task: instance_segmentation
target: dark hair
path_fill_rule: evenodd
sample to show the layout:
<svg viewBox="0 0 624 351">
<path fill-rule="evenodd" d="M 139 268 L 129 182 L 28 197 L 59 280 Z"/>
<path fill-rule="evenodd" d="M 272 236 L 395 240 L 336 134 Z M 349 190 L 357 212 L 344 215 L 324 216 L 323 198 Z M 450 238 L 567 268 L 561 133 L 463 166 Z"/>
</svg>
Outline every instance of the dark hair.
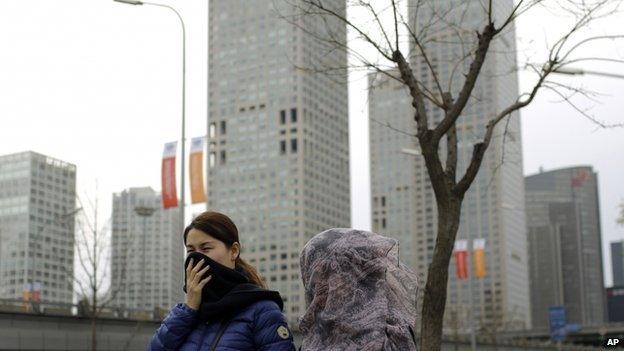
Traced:
<svg viewBox="0 0 624 351">
<path fill-rule="evenodd" d="M 227 215 L 213 211 L 205 211 L 193 219 L 191 223 L 184 229 L 184 243 L 186 244 L 188 234 L 191 229 L 196 229 L 206 233 L 224 243 L 229 250 L 236 241 L 240 244 L 238 230 L 233 221 Z M 255 284 L 263 288 L 267 288 L 266 284 L 256 269 L 250 264 L 241 258 L 240 255 L 236 258 L 235 266 L 244 270 L 251 283 Z"/>
</svg>

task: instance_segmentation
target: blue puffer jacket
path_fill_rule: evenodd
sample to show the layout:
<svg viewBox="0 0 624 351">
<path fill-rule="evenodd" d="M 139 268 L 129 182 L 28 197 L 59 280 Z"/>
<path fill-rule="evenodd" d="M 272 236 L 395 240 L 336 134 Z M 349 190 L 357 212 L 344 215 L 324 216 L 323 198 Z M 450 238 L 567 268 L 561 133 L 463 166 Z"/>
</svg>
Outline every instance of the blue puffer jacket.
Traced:
<svg viewBox="0 0 624 351">
<path fill-rule="evenodd" d="M 248 306 L 230 318 L 216 347 L 215 351 L 245 351 L 249 350 L 272 351 L 295 351 L 292 334 L 278 305 L 273 300 L 260 300 Z M 217 321 L 206 324 L 199 323 L 198 312 L 181 303 L 175 306 L 170 312 L 152 338 L 147 350 L 159 351 L 164 350 L 197 351 L 211 351 L 211 347 L 219 331 L 220 323 Z"/>
</svg>

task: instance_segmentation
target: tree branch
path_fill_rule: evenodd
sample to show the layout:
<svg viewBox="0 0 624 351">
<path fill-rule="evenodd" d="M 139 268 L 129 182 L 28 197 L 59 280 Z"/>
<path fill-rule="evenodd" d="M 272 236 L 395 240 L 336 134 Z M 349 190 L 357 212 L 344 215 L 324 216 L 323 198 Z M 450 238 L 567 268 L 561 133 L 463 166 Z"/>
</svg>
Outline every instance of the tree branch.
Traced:
<svg viewBox="0 0 624 351">
<path fill-rule="evenodd" d="M 515 103 L 507 107 L 494 118 L 487 123 L 485 135 L 483 141 L 478 143 L 473 146 L 473 151 L 471 161 L 463 177 L 452 190 L 456 195 L 464 195 L 474 180 L 482 163 L 483 157 L 489 145 L 495 126 L 503 119 L 512 113 L 530 104 L 543 84 L 548 75 L 553 71 L 554 62 L 549 62 L 543 69 L 543 71 L 538 81 L 533 88 L 531 92 L 525 100 L 521 100 L 526 94 L 521 95 Z"/>
<path fill-rule="evenodd" d="M 431 62 L 424 48 L 420 42 L 415 34 L 407 24 L 406 27 L 414 43 L 421 53 L 424 60 L 426 64 L 430 71 L 439 93 L 441 97 L 444 95 L 444 91 L 441 86 L 438 77 L 438 75 Z M 444 109 L 449 108 L 443 103 L 436 103 L 436 105 Z"/>
<path fill-rule="evenodd" d="M 486 25 L 482 32 L 478 34 L 478 47 L 475 54 L 475 57 L 471 64 L 463 86 L 457 98 L 452 105 L 450 109 L 446 114 L 444 118 L 434 130 L 432 139 L 434 143 L 438 143 L 441 138 L 459 118 L 469 99 L 473 90 L 486 57 L 491 42 L 496 32 L 493 23 Z"/>
<path fill-rule="evenodd" d="M 391 56 L 384 50 L 366 33 L 362 31 L 359 27 L 355 25 L 344 16 L 340 14 L 333 10 L 323 6 L 322 2 L 318 0 L 300 0 L 301 2 L 319 10 L 321 15 L 323 14 L 330 15 L 338 19 L 357 32 L 372 46 L 384 57 L 390 61 L 392 61 Z M 292 4 L 295 7 L 301 9 L 304 13 L 309 15 L 310 12 L 297 5 Z"/>
</svg>

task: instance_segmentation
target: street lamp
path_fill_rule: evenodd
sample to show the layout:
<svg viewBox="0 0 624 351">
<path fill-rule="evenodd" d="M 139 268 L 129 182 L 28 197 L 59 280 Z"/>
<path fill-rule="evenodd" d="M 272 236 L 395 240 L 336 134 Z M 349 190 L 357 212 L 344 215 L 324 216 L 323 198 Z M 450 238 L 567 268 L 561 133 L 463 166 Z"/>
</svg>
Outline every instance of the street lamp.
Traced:
<svg viewBox="0 0 624 351">
<path fill-rule="evenodd" d="M 182 120 L 181 143 L 181 187 L 180 204 L 179 202 L 181 232 L 184 230 L 185 224 L 184 206 L 185 202 L 185 97 L 186 65 L 186 31 L 184 22 L 179 12 L 169 5 L 133 0 L 113 0 L 116 2 L 132 5 L 149 5 L 167 8 L 168 9 L 174 12 L 180 21 L 182 32 Z"/>
<path fill-rule="evenodd" d="M 414 149 L 403 148 L 402 150 L 401 148 L 401 153 L 414 156 L 421 156 L 421 154 L 420 150 Z"/>
<path fill-rule="evenodd" d="M 581 69 L 573 68 L 558 68 L 552 71 L 552 73 L 555 73 L 569 75 L 593 75 L 614 78 L 624 79 L 624 75 L 609 73 L 593 71 L 589 71 Z"/>
<path fill-rule="evenodd" d="M 142 245 L 142 260 L 141 283 L 141 299 L 145 299 L 145 267 L 146 263 L 145 263 L 146 229 L 146 222 L 147 218 L 151 216 L 154 212 L 155 208 L 144 206 L 138 206 L 133 209 L 137 215 L 143 218 L 143 222 Z"/>
</svg>

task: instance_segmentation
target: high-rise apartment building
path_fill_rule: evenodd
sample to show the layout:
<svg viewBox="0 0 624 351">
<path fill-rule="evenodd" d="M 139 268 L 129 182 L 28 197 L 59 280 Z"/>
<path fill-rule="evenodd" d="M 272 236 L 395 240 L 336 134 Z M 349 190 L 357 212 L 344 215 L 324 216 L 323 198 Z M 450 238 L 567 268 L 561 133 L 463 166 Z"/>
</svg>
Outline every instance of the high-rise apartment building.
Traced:
<svg viewBox="0 0 624 351">
<path fill-rule="evenodd" d="M 113 195 L 112 223 L 111 295 L 116 297 L 112 304 L 116 307 L 151 311 L 155 308 L 169 310 L 175 303 L 183 302 L 184 266 L 184 253 L 183 236 L 180 230 L 178 208 L 162 209 L 161 195 L 149 187 L 128 189 Z"/>
<path fill-rule="evenodd" d="M 497 127 L 476 179 L 465 196 L 457 239 L 485 239 L 487 275 L 483 279 L 458 280 L 450 262 L 447 308 L 445 327 L 457 326 L 460 331 L 466 331 L 470 305 L 478 327 L 491 331 L 530 328 L 526 229 L 525 225 L 521 138 L 519 116 L 515 113 Z M 415 270 L 426 276 L 436 239 L 437 208 L 426 168 L 415 139 L 404 134 L 415 134 L 414 110 L 406 90 L 393 81 L 384 82 L 383 75 L 378 75 L 381 86 L 371 85 L 369 105 L 370 121 L 373 230 L 402 239 L 401 257 L 412 263 Z M 462 86 L 471 58 L 464 59 L 476 44 L 475 31 L 484 28 L 487 15 L 476 1 L 411 1 L 408 6 L 410 26 L 424 45 L 429 61 L 442 87 L 456 98 Z M 518 98 L 515 49 L 515 35 L 513 24 L 492 44 L 469 103 L 457 123 L 458 149 L 458 177 L 464 174 L 470 162 L 474 144 L 482 140 L 487 122 Z M 411 41 L 409 61 L 415 77 L 439 98 L 434 76 L 415 43 Z M 493 1 L 495 21 L 513 10 L 513 0 Z M 443 119 L 443 111 L 428 104 L 427 109 L 432 126 Z M 440 153 L 445 160 L 445 145 L 442 141 Z M 411 149 L 409 153 L 401 152 L 403 148 Z"/>
<path fill-rule="evenodd" d="M 613 285 L 615 287 L 620 287 L 624 286 L 624 241 L 620 241 L 616 242 L 611 242 L 611 259 L 612 263 Z"/>
<path fill-rule="evenodd" d="M 33 282 L 41 302 L 72 304 L 73 299 L 74 249 L 74 220 L 76 197 L 76 166 L 48 156 L 32 152 L 23 152 L 15 154 L 0 156 L 0 297 L 10 299 L 22 299 L 24 289 L 30 289 Z"/>
<path fill-rule="evenodd" d="M 598 325 L 606 321 L 606 301 L 603 277 L 597 174 L 589 167 L 572 167 L 540 173 L 526 177 L 525 184 L 528 222 L 531 299 L 533 322 L 534 328 L 548 328 L 549 319 L 548 310 L 550 306 L 562 305 L 565 309 L 567 322 L 587 326 Z"/>
<path fill-rule="evenodd" d="M 346 42 L 346 26 L 337 19 L 306 17 L 298 19 L 296 27 L 287 20 L 293 10 L 286 2 L 267 0 L 257 1 L 219 0 L 209 2 L 209 97 L 208 208 L 225 213 L 233 219 L 239 230 L 242 247 L 242 257 L 257 267 L 271 289 L 279 290 L 285 302 L 284 312 L 292 325 L 305 309 L 304 293 L 300 277 L 299 253 L 306 241 L 318 232 L 333 227 L 348 227 L 350 223 L 350 209 L 347 72 L 345 68 L 334 71 L 329 75 L 299 68 L 315 66 L 347 67 L 347 55 L 340 50 L 332 50 L 305 31 L 322 34 L 330 31 L 336 39 Z M 345 1 L 327 3 L 344 16 Z"/>
</svg>

